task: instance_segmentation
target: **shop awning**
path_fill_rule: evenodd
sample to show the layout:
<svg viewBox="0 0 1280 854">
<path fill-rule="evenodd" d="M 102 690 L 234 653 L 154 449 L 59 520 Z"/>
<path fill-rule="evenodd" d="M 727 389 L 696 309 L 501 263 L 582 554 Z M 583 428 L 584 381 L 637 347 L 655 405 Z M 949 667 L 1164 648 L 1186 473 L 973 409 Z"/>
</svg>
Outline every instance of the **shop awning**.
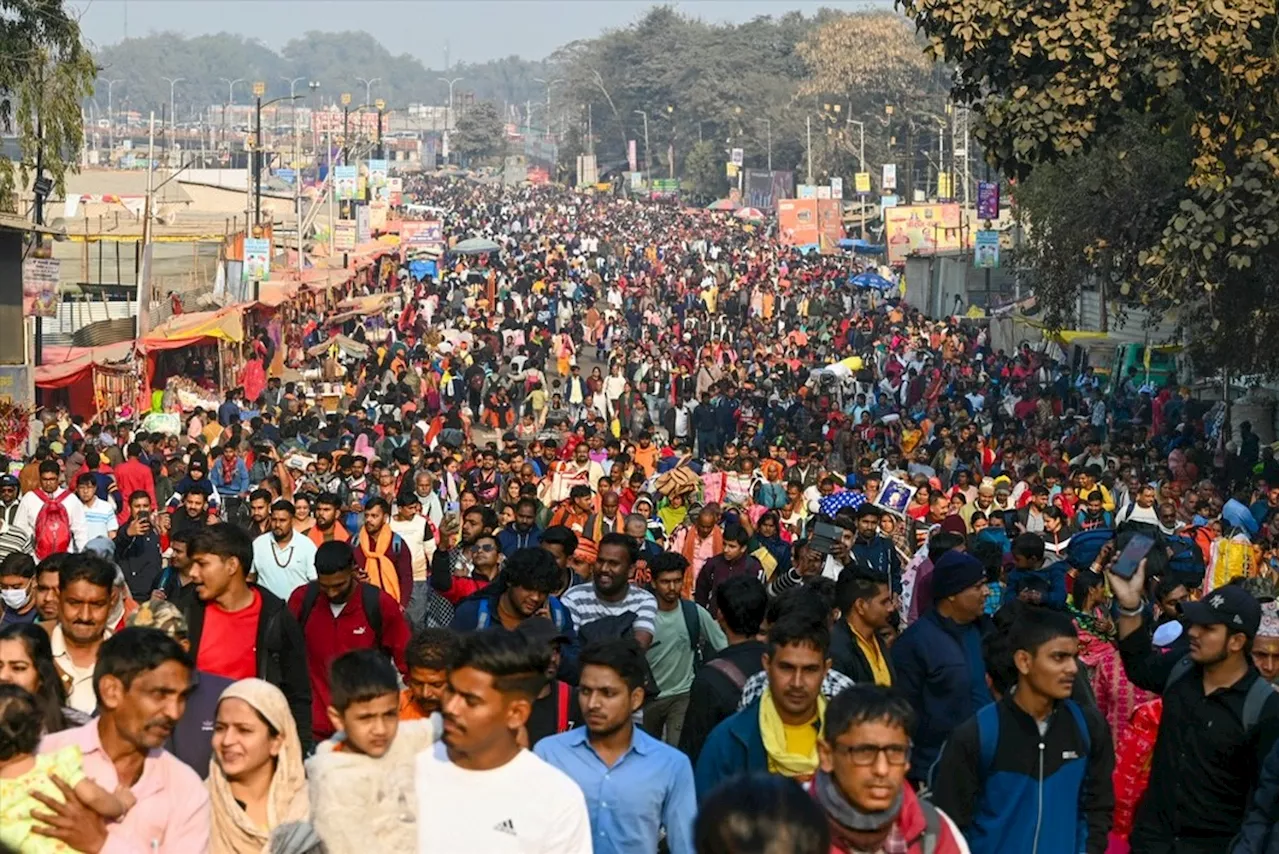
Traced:
<svg viewBox="0 0 1280 854">
<path fill-rule="evenodd" d="M 163 350 L 180 348 L 204 340 L 223 340 L 233 343 L 241 343 L 244 338 L 242 315 L 245 305 L 238 304 L 217 310 L 176 315 L 154 329 L 142 340 L 147 350 Z"/>
<path fill-rule="evenodd" d="M 134 346 L 133 340 L 103 346 L 90 348 L 72 347 L 46 348 L 43 352 L 44 357 L 53 359 L 33 369 L 33 379 L 37 387 L 51 389 L 67 387 L 91 375 L 94 369 L 119 373 L 127 372 L 132 367 Z"/>
</svg>

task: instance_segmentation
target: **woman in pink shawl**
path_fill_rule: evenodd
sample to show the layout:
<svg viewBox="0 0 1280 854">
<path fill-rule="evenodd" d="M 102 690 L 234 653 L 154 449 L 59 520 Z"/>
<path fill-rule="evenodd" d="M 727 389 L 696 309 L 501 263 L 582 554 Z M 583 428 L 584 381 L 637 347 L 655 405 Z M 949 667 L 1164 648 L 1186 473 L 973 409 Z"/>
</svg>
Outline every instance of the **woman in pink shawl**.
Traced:
<svg viewBox="0 0 1280 854">
<path fill-rule="evenodd" d="M 1127 727 L 1135 707 L 1157 696 L 1133 685 L 1126 676 L 1116 644 L 1116 630 L 1106 612 L 1106 594 L 1102 576 L 1085 569 L 1076 576 L 1072 588 L 1072 596 L 1069 609 L 1075 623 L 1080 644 L 1079 658 L 1087 667 L 1099 710 L 1109 725 L 1114 737 L 1118 739 Z"/>
</svg>

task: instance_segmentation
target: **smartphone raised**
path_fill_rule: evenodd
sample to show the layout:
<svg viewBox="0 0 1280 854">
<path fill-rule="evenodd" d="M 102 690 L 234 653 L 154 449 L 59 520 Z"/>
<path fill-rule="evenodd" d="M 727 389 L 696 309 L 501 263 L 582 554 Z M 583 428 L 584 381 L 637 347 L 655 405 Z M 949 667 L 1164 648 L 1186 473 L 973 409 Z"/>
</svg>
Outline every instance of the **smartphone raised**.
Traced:
<svg viewBox="0 0 1280 854">
<path fill-rule="evenodd" d="M 1126 545 L 1117 558 L 1110 572 L 1122 578 L 1127 579 L 1131 578 L 1137 570 L 1138 566 L 1147 555 L 1155 544 L 1154 538 L 1145 534 L 1135 533 L 1131 537 Z"/>
</svg>

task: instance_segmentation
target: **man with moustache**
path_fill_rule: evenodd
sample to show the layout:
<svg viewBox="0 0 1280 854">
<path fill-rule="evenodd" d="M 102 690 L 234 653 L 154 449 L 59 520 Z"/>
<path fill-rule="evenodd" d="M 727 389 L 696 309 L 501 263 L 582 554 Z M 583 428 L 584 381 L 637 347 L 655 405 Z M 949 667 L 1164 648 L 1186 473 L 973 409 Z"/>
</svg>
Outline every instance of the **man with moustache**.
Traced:
<svg viewBox="0 0 1280 854">
<path fill-rule="evenodd" d="M 33 794 L 45 806 L 35 832 L 60 841 L 76 851 L 147 851 L 156 854 L 185 854 L 210 850 L 210 797 L 198 774 L 162 748 L 184 713 L 193 668 L 190 658 L 177 641 L 157 629 L 129 628 L 101 644 L 92 691 L 100 698 L 98 717 L 84 725 L 44 736 L 39 751 L 47 755 L 72 746 L 80 748 L 85 775 L 110 792 L 127 785 L 138 801 L 121 820 L 110 824 L 80 801 L 66 781 L 53 778 L 61 793 L 61 800 Z"/>
<path fill-rule="evenodd" d="M 63 675 L 68 694 L 67 705 L 87 715 L 94 712 L 97 702 L 93 687 L 94 671 L 102 642 L 110 634 L 107 626 L 116 574 L 115 567 L 102 558 L 87 554 L 67 555 L 59 571 L 59 587 L 57 620 L 43 625 L 50 631 L 50 641 L 55 662 Z"/>
<path fill-rule="evenodd" d="M 444 695 L 447 688 L 447 666 L 458 647 L 458 636 L 450 629 L 429 627 L 422 630 L 411 640 L 405 651 L 407 674 L 404 680 L 406 686 L 401 693 L 399 716 L 400 720 L 411 720 L 427 718 L 441 711 Z"/>
</svg>

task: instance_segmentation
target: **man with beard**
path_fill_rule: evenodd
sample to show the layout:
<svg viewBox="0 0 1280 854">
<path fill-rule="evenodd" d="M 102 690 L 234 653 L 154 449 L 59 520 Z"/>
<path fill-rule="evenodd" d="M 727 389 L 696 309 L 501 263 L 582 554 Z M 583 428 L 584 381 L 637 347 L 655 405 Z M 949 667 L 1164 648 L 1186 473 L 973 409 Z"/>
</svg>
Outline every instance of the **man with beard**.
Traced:
<svg viewBox="0 0 1280 854">
<path fill-rule="evenodd" d="M 263 487 L 255 490 L 249 495 L 249 503 L 250 519 L 248 529 L 249 535 L 254 538 L 263 536 L 271 532 L 271 505 L 273 498 L 272 493 Z M 232 518 L 230 505 L 228 505 L 228 519 Z"/>
<path fill-rule="evenodd" d="M 410 642 L 405 651 L 407 673 L 404 680 L 406 686 L 401 692 L 399 715 L 400 720 L 412 720 L 428 718 L 432 715 L 441 712 L 444 695 L 447 688 L 447 668 L 458 647 L 458 636 L 449 629 L 432 627 L 421 630 Z"/>
<path fill-rule="evenodd" d="M 535 498 L 526 496 L 519 499 L 515 506 L 515 520 L 498 534 L 498 540 L 503 554 L 508 556 L 518 549 L 539 546 L 543 531 L 536 526 L 538 504 Z"/>
<path fill-rule="evenodd" d="M 209 524 L 211 520 L 208 504 L 208 496 L 202 491 L 192 489 L 183 496 L 182 503 L 172 514 L 170 533 L 171 538 L 176 533 L 192 532 Z"/>
<path fill-rule="evenodd" d="M 692 769 L 685 755 L 635 726 L 633 716 L 644 705 L 646 673 L 645 654 L 633 638 L 626 638 L 587 644 L 580 657 L 581 673 L 577 695 L 586 726 L 538 741 L 534 754 L 573 778 L 593 806 L 591 828 L 595 854 L 619 854 L 632 851 L 657 851 L 663 828 L 670 854 L 693 854 L 692 828 L 697 809 Z"/>
<path fill-rule="evenodd" d="M 381 498 L 374 498 L 365 506 L 364 523 L 354 544 L 354 556 L 357 568 L 362 569 L 365 580 L 387 593 L 403 607 L 408 607 L 413 591 L 413 559 L 409 548 L 389 524 L 392 512 L 389 502 Z"/>
<path fill-rule="evenodd" d="M 270 532 L 257 537 L 253 544 L 253 570 L 256 582 L 279 598 L 287 600 L 296 589 L 316 578 L 315 561 L 317 548 L 309 539 L 296 533 L 294 527 L 295 507 L 290 501 L 280 500 L 271 505 Z"/>
<path fill-rule="evenodd" d="M 417 756 L 415 779 L 418 807 L 418 848 L 422 851 L 483 851 L 518 850 L 572 854 L 591 854 L 594 846 L 584 795 L 572 779 L 520 746 L 519 735 L 529 717 L 533 701 L 545 681 L 549 661 L 547 648 L 535 648 L 522 634 L 494 629 L 464 636 L 450 667 L 444 701 L 444 739 Z M 517 552 L 512 561 L 527 553 L 546 554 L 535 549 Z"/>
<path fill-rule="evenodd" d="M 66 782 L 53 778 L 61 793 L 61 800 L 34 793 L 49 815 L 37 827 L 37 833 L 49 836 L 78 851 L 142 850 L 167 854 L 207 851 L 210 843 L 210 808 L 208 792 L 197 774 L 162 747 L 184 713 L 193 664 L 178 642 L 157 629 L 129 628 L 102 644 L 92 689 L 100 699 L 99 716 L 85 725 L 44 736 L 40 743 L 40 753 L 48 755 L 68 747 L 80 748 L 85 775 L 108 791 L 130 786 L 137 802 L 122 819 L 109 825 L 78 798 Z"/>
<path fill-rule="evenodd" d="M 43 623 L 54 623 L 59 616 L 60 568 L 70 557 L 64 554 L 50 556 L 38 564 L 36 569 L 35 590 L 34 597 L 39 621 Z"/>
<path fill-rule="evenodd" d="M 340 504 L 339 498 L 330 493 L 321 493 L 313 502 L 314 514 L 316 522 L 308 532 L 308 536 L 315 546 L 319 547 L 322 543 L 333 541 L 346 542 L 350 539 L 350 535 L 342 525 L 338 524 L 338 519 Z"/>
<path fill-rule="evenodd" d="M 458 544 L 448 549 L 438 548 L 433 556 L 431 566 L 431 584 L 434 591 L 454 605 L 486 586 L 490 578 L 474 578 L 474 566 L 471 561 L 471 547 L 480 535 L 492 532 L 497 525 L 498 518 L 492 509 L 476 505 L 462 513 Z"/>
<path fill-rule="evenodd" d="M 326 710 L 330 705 L 329 669 L 332 662 L 344 653 L 357 649 L 381 650 L 394 662 L 403 676 L 406 672 L 405 650 L 410 638 L 410 630 L 399 604 L 382 590 L 357 578 L 354 556 L 350 544 L 331 542 L 319 547 L 315 559 L 316 580 L 294 590 L 288 601 L 288 607 L 302 629 L 311 685 L 313 731 L 318 739 L 328 738 L 335 731 Z"/>
<path fill-rule="evenodd" d="M 581 632 L 582 627 L 598 620 L 625 615 L 633 615 L 632 629 L 642 648 L 647 649 L 654 639 L 657 605 L 653 594 L 631 583 L 632 569 L 639 550 L 634 540 L 622 533 L 608 533 L 601 539 L 590 585 L 579 585 L 566 591 L 562 600 L 565 609 L 572 615 L 575 628 Z"/>
<path fill-rule="evenodd" d="M 107 635 L 107 626 L 116 574 L 115 567 L 100 557 L 77 554 L 66 558 L 59 571 L 58 613 L 56 622 L 43 624 L 49 629 L 53 656 L 67 687 L 67 706 L 87 714 L 92 714 L 98 703 L 93 688 L 93 676 L 101 645 Z"/>
</svg>

